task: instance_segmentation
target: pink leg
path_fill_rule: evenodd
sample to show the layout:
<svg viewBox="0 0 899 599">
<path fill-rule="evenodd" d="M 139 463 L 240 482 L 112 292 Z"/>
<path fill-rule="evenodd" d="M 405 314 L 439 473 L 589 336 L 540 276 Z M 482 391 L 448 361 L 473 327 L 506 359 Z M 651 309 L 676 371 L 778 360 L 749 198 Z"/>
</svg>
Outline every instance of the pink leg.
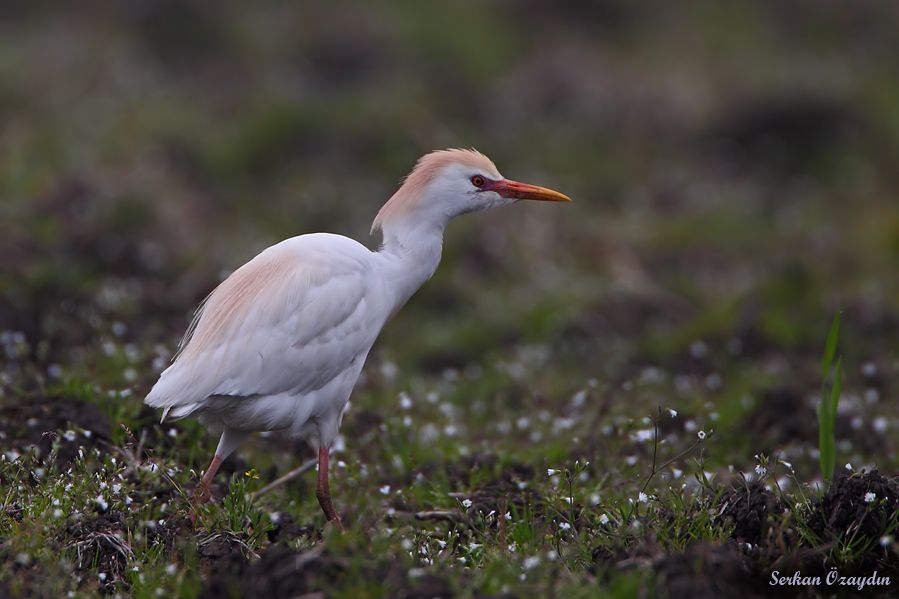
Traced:
<svg viewBox="0 0 899 599">
<path fill-rule="evenodd" d="M 194 496 L 194 503 L 201 504 L 208 502 L 211 496 L 211 485 L 213 480 L 223 461 L 223 459 L 217 454 L 216 454 L 195 491 Z"/>
<path fill-rule="evenodd" d="M 329 522 L 333 523 L 339 530 L 344 530 L 339 516 L 332 504 L 330 492 L 328 471 L 329 459 L 329 448 L 321 447 L 319 450 L 319 463 L 316 496 L 325 515 Z"/>
</svg>

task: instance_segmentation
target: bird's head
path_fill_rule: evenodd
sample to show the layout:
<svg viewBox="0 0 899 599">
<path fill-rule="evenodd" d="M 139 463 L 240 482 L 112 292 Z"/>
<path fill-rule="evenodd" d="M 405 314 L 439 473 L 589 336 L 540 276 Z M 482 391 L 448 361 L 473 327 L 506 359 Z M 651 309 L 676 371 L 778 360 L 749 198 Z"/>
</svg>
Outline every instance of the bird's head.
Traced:
<svg viewBox="0 0 899 599">
<path fill-rule="evenodd" d="M 458 215 L 514 203 L 520 200 L 537 200 L 561 202 L 571 202 L 570 198 L 551 189 L 510 180 L 503 177 L 490 159 L 475 150 L 451 149 L 432 152 L 421 157 L 401 186 L 379 212 L 373 224 L 373 230 L 400 223 L 410 225 L 416 222 L 428 222 L 443 223 Z"/>
</svg>

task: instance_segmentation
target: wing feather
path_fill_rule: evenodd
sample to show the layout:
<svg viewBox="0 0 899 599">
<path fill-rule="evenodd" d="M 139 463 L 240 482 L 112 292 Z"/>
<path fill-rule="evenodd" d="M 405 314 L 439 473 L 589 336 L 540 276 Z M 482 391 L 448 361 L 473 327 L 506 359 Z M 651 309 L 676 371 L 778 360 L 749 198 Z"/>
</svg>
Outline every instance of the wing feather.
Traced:
<svg viewBox="0 0 899 599">
<path fill-rule="evenodd" d="M 172 416 L 185 415 L 213 396 L 259 396 L 295 391 L 299 394 L 320 388 L 346 369 L 349 363 L 370 348 L 385 319 L 371 309 L 374 282 L 366 262 L 369 251 L 354 241 L 339 236 L 307 235 L 271 247 L 237 270 L 216 288 L 199 307 L 171 366 L 165 370 L 145 400 L 148 405 L 172 409 Z"/>
</svg>

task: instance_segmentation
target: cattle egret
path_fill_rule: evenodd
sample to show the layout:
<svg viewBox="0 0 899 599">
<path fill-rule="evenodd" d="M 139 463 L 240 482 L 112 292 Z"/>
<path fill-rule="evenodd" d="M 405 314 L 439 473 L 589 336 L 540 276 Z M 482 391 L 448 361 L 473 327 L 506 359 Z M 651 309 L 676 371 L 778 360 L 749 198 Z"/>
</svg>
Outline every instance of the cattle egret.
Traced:
<svg viewBox="0 0 899 599">
<path fill-rule="evenodd" d="M 435 271 L 440 260 L 445 226 L 454 216 L 514 203 L 521 199 L 569 202 L 570 198 L 551 189 L 504 179 L 489 158 L 474 150 L 449 149 L 425 154 L 376 216 L 371 231 L 380 230 L 384 241 L 376 252 L 347 237 L 326 233 L 302 234 L 269 247 L 225 279 L 198 308 L 172 363 L 161 375 L 144 402 L 163 409 L 162 419 L 194 416 L 210 428 L 222 431 L 215 454 L 194 495 L 195 502 L 209 501 L 211 483 L 220 465 L 252 432 L 281 430 L 310 442 L 318 451 L 317 499 L 327 519 L 341 528 L 339 516 L 331 501 L 328 477 L 329 451 L 337 435 L 341 417 L 368 354 L 383 326 Z"/>
</svg>

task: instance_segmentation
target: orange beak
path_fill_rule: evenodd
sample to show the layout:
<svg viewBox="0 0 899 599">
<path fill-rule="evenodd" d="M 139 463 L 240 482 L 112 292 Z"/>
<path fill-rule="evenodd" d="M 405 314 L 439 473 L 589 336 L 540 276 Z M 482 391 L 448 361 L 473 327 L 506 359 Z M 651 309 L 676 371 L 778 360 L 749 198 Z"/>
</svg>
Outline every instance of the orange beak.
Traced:
<svg viewBox="0 0 899 599">
<path fill-rule="evenodd" d="M 496 192 L 501 196 L 506 198 L 560 202 L 571 202 L 572 200 L 567 196 L 554 190 L 538 186 L 505 179 L 494 183 L 490 186 L 490 190 Z"/>
</svg>

